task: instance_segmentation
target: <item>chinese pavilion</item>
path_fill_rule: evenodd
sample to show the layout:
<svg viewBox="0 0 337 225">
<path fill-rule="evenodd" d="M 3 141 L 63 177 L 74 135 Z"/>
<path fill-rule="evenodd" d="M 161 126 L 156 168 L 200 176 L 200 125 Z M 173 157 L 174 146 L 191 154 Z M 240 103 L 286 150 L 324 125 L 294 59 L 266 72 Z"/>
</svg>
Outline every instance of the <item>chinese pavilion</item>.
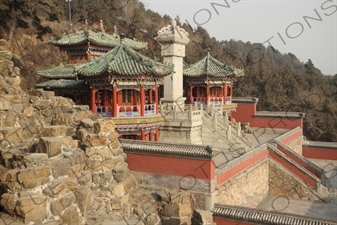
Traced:
<svg viewBox="0 0 337 225">
<path fill-rule="evenodd" d="M 112 35 L 105 33 L 104 28 L 101 21 L 100 29 L 101 31 L 97 33 L 88 29 L 86 25 L 85 29 L 69 35 L 64 34 L 59 40 L 51 39 L 50 44 L 60 47 L 60 51 L 66 51 L 68 55 L 68 64 L 74 64 L 83 62 L 83 59 L 87 61 L 91 59 L 95 59 L 103 55 L 112 49 L 120 44 L 120 36 L 116 34 L 117 30 L 114 26 L 114 32 Z M 136 50 L 147 48 L 147 43 L 137 41 L 126 38 L 124 41 L 126 45 Z"/>
<path fill-rule="evenodd" d="M 88 25 L 86 21 L 85 29 L 71 34 L 65 34 L 59 39 L 52 38 L 49 43 L 60 48 L 61 51 L 67 52 L 67 64 L 58 66 L 44 70 L 38 71 L 37 75 L 46 79 L 48 79 L 48 81 L 37 84 L 36 87 L 55 91 L 55 94 L 73 99 L 78 104 L 89 104 L 89 89 L 82 80 L 75 83 L 75 75 L 73 74 L 74 66 L 100 57 L 119 45 L 120 45 L 120 36 L 116 34 L 117 30 L 114 26 L 114 32 L 112 35 L 105 33 L 102 21 L 101 20 L 100 28 L 100 32 L 95 32 L 88 29 Z M 147 48 L 147 43 L 124 38 L 124 43 L 131 48 L 137 50 L 141 50 Z"/>
<path fill-rule="evenodd" d="M 244 75 L 243 70 L 240 70 L 233 67 L 220 62 L 210 55 L 209 50 L 207 56 L 195 63 L 189 66 L 186 66 L 183 71 L 185 95 L 187 100 L 190 104 L 215 105 L 217 107 L 222 107 L 223 112 L 227 111 L 229 113 L 235 110 L 237 104 L 232 104 L 232 94 L 233 80 L 237 77 Z"/>
<path fill-rule="evenodd" d="M 164 118 L 158 114 L 158 106 L 159 102 L 158 95 L 158 85 L 163 82 L 165 76 L 173 73 L 173 65 L 159 63 L 151 59 L 140 54 L 124 43 L 123 34 L 122 37 L 120 45 L 101 57 L 88 63 L 81 65 L 75 67 L 74 72 L 76 78 L 84 81 L 90 88 L 90 108 L 94 113 L 98 113 L 104 116 L 114 117 L 114 121 L 118 132 L 123 138 L 127 138 L 154 141 L 158 141 L 158 127 L 164 125 Z"/>
</svg>

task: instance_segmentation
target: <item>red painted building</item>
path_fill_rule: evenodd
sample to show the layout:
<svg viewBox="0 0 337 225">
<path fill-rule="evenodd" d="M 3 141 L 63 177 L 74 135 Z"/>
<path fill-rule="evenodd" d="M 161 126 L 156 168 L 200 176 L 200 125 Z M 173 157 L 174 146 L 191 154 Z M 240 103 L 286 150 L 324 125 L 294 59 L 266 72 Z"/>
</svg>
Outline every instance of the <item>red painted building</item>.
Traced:
<svg viewBox="0 0 337 225">
<path fill-rule="evenodd" d="M 77 79 L 82 80 L 90 87 L 90 107 L 93 112 L 101 114 L 102 116 L 113 117 L 118 133 L 125 138 L 155 141 L 158 141 L 158 127 L 163 125 L 164 118 L 158 112 L 158 106 L 159 102 L 158 95 L 158 85 L 163 82 L 164 76 L 173 73 L 173 65 L 162 64 L 140 54 L 125 44 L 122 37 L 120 45 L 98 59 L 82 65 L 76 66 L 74 70 Z"/>
<path fill-rule="evenodd" d="M 77 104 L 89 104 L 90 95 L 88 86 L 82 81 L 77 81 L 75 75 L 73 73 L 75 65 L 79 65 L 98 58 L 112 50 L 114 48 L 120 45 L 120 36 L 116 34 L 117 30 L 115 29 L 113 34 L 108 34 L 104 32 L 103 24 L 101 24 L 100 32 L 95 32 L 89 29 L 88 29 L 87 23 L 85 29 L 71 34 L 65 34 L 59 39 L 54 38 L 50 40 L 49 44 L 59 47 L 60 51 L 67 53 L 67 63 L 50 68 L 45 70 L 37 71 L 37 75 L 47 80 L 36 85 L 36 87 L 54 91 L 56 95 L 71 98 Z M 146 43 L 125 38 L 123 43 L 133 49 L 138 50 L 147 48 L 148 44 Z"/>
<path fill-rule="evenodd" d="M 235 111 L 236 105 L 232 104 L 233 82 L 235 78 L 244 75 L 243 70 L 239 70 L 220 62 L 210 55 L 210 52 L 208 52 L 207 56 L 195 63 L 189 66 L 185 66 L 183 74 L 184 78 L 184 91 L 187 102 L 191 104 L 214 105 L 218 107 L 223 106 L 223 111 L 227 110 L 229 112 Z"/>
</svg>

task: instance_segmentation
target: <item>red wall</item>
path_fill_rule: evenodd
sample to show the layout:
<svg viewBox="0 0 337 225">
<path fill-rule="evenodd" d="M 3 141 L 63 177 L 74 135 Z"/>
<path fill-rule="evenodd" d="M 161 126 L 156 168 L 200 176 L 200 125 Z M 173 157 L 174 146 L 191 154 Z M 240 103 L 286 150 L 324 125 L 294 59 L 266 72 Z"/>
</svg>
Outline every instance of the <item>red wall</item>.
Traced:
<svg viewBox="0 0 337 225">
<path fill-rule="evenodd" d="M 307 158 L 322 159 L 333 160 L 337 160 L 337 149 L 331 149 L 325 148 L 313 147 L 303 146 L 302 151 L 302 155 Z"/>
<path fill-rule="evenodd" d="M 235 118 L 237 122 L 246 122 L 250 121 L 253 116 L 255 115 L 256 111 L 256 104 L 254 103 L 239 103 L 238 102 L 237 107 L 235 112 L 232 112 L 232 117 Z"/>
<path fill-rule="evenodd" d="M 253 156 L 245 161 L 244 161 L 238 165 L 230 169 L 219 175 L 218 174 L 217 181 L 218 186 L 241 172 L 248 168 L 252 165 L 259 161 L 265 157 L 266 157 L 268 153 L 267 149 L 264 149 L 264 150 Z"/>
<path fill-rule="evenodd" d="M 292 129 L 298 127 L 298 126 L 302 128 L 303 126 L 303 119 L 301 118 L 289 118 L 291 119 L 284 117 L 284 118 L 269 116 L 271 117 L 260 117 L 262 116 L 257 117 L 255 116 L 256 110 L 256 104 L 254 103 L 238 103 L 238 105 L 236 110 L 237 111 L 232 113 L 232 117 L 235 118 L 237 122 L 249 122 L 251 127 L 269 128 L 286 129 Z"/>
<path fill-rule="evenodd" d="M 293 160 L 306 169 L 315 175 L 316 177 L 321 178 L 321 173 L 318 171 L 317 171 L 311 167 L 303 161 L 295 156 L 296 155 L 291 154 L 289 151 L 285 150 L 282 146 L 278 145 L 277 144 L 277 149 L 287 156 L 291 159 Z"/>
<path fill-rule="evenodd" d="M 215 167 L 211 160 L 201 160 L 195 159 L 179 158 L 162 156 L 144 155 L 131 153 L 127 153 L 127 158 L 128 168 L 132 171 L 136 171 L 150 173 L 155 174 L 180 176 L 182 177 L 186 176 L 187 177 L 208 180 L 214 179 L 215 175 Z"/>
</svg>

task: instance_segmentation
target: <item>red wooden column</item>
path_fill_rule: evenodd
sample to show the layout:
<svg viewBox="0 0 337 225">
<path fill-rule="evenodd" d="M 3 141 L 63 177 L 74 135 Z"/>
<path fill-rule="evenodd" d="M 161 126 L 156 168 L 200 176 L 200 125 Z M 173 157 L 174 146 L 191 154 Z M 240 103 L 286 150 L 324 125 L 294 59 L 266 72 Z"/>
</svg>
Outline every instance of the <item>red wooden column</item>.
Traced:
<svg viewBox="0 0 337 225">
<path fill-rule="evenodd" d="M 158 87 L 159 86 L 155 85 L 155 113 L 157 116 L 158 112 L 159 101 L 158 98 L 159 98 Z"/>
<path fill-rule="evenodd" d="M 230 103 L 232 103 L 232 96 L 233 90 L 233 86 L 231 83 L 230 88 Z"/>
<path fill-rule="evenodd" d="M 95 87 L 91 87 L 90 101 L 90 105 L 91 109 L 94 114 L 96 113 L 96 105 L 95 100 L 96 102 L 95 95 Z"/>
<path fill-rule="evenodd" d="M 149 141 L 153 141 L 153 132 L 151 130 L 149 133 Z"/>
<path fill-rule="evenodd" d="M 226 104 L 227 90 L 227 86 L 225 82 L 223 85 L 223 100 L 224 98 L 223 102 L 224 106 Z"/>
<path fill-rule="evenodd" d="M 107 92 L 108 91 L 104 89 L 103 92 L 103 97 L 102 95 L 103 103 L 103 108 L 102 112 L 107 112 L 106 107 Z"/>
<path fill-rule="evenodd" d="M 190 96 L 190 104 L 193 104 L 193 85 L 191 84 L 189 84 L 190 88 L 190 94 L 189 92 Z"/>
<path fill-rule="evenodd" d="M 141 84 L 140 86 L 140 103 L 141 107 L 140 112 L 140 116 L 144 116 L 145 112 L 145 93 L 144 88 Z"/>
<path fill-rule="evenodd" d="M 141 140 L 145 140 L 146 135 L 145 137 L 145 131 L 143 130 L 139 131 L 141 132 Z"/>
<path fill-rule="evenodd" d="M 118 117 L 118 108 L 117 93 L 117 86 L 118 85 L 114 84 L 112 89 L 113 99 L 113 117 Z"/>
<path fill-rule="evenodd" d="M 149 95 L 148 93 L 149 99 L 149 104 L 153 104 L 152 97 L 152 91 L 154 90 L 150 89 L 147 91 L 149 91 Z"/>
<path fill-rule="evenodd" d="M 206 106 L 210 101 L 210 86 L 207 82 L 206 87 Z"/>
<path fill-rule="evenodd" d="M 155 128 L 155 141 L 159 141 L 159 128 L 157 128 L 159 127 Z"/>
</svg>

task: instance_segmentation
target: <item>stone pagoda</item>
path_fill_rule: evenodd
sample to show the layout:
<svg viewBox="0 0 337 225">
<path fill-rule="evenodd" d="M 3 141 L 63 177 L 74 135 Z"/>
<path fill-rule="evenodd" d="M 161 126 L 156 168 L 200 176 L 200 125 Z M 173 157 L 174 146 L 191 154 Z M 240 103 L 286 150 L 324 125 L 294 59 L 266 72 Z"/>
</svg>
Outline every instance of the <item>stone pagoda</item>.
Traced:
<svg viewBox="0 0 337 225">
<path fill-rule="evenodd" d="M 161 99 L 162 104 L 172 108 L 177 106 L 181 111 L 185 104 L 185 99 L 183 96 L 183 82 L 182 84 L 183 76 L 183 58 L 185 55 L 185 45 L 189 43 L 188 32 L 176 25 L 176 21 L 172 19 L 172 23 L 158 31 L 159 36 L 155 39 L 161 44 L 161 56 L 163 57 L 163 61 L 174 64 L 174 73 L 164 78 L 164 97 L 165 98 Z"/>
</svg>

